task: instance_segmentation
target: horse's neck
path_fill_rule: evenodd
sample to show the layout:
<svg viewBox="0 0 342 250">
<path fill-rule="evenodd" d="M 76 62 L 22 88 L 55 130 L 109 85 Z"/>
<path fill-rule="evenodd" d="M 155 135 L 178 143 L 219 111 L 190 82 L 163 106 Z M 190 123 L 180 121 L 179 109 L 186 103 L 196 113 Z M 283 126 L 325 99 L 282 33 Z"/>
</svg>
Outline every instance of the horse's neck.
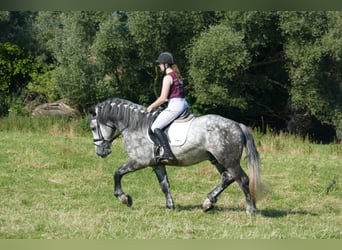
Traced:
<svg viewBox="0 0 342 250">
<path fill-rule="evenodd" d="M 130 102 L 119 99 L 115 99 L 110 102 L 107 107 L 106 110 L 112 114 L 108 116 L 108 119 L 112 123 L 113 123 L 115 127 L 121 131 L 123 130 L 127 130 L 131 132 L 138 132 L 148 127 L 148 116 L 143 106 L 140 106 Z"/>
<path fill-rule="evenodd" d="M 125 119 L 127 118 L 117 119 L 117 117 L 112 121 L 114 125 L 118 130 L 122 131 L 126 131 L 130 133 L 139 133 L 142 131 L 147 131 L 149 125 L 147 124 L 150 122 L 141 120 L 144 119 L 144 117 L 133 117 L 128 121 Z"/>
<path fill-rule="evenodd" d="M 118 131 L 123 132 L 125 130 L 129 130 L 129 126 L 128 128 L 122 121 L 117 121 L 113 122 L 113 123 L 117 130 L 120 130 Z"/>
</svg>

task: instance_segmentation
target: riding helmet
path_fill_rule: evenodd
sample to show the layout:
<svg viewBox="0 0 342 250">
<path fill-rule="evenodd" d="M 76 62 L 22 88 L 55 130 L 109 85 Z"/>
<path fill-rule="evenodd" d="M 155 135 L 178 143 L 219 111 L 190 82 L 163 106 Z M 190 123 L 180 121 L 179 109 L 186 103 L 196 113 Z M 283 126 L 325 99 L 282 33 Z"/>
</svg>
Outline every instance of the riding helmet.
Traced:
<svg viewBox="0 0 342 250">
<path fill-rule="evenodd" d="M 162 53 L 161 53 L 156 61 L 156 63 L 161 64 L 166 64 L 170 65 L 174 64 L 174 59 L 172 54 L 168 52 L 164 52 Z"/>
</svg>

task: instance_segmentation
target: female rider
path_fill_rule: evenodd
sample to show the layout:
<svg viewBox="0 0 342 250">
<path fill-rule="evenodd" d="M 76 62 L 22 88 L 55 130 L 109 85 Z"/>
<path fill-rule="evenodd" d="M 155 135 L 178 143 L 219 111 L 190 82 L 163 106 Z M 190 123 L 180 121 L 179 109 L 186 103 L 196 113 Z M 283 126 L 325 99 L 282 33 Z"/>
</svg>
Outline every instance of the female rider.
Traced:
<svg viewBox="0 0 342 250">
<path fill-rule="evenodd" d="M 167 136 L 164 132 L 163 129 L 178 117 L 182 113 L 188 108 L 188 104 L 185 98 L 184 88 L 181 75 L 177 65 L 174 62 L 174 58 L 172 54 L 168 52 L 161 53 L 156 61 L 159 65 L 161 71 L 164 72 L 164 75 L 162 83 L 162 88 L 160 96 L 147 108 L 147 112 L 151 112 L 153 110 L 168 101 L 168 105 L 166 109 L 162 111 L 153 123 L 151 129 L 154 134 L 158 139 L 160 143 L 163 148 L 163 155 L 161 155 L 159 159 L 161 162 L 166 161 L 171 161 L 175 159 L 175 158 L 170 148 L 169 142 Z"/>
</svg>

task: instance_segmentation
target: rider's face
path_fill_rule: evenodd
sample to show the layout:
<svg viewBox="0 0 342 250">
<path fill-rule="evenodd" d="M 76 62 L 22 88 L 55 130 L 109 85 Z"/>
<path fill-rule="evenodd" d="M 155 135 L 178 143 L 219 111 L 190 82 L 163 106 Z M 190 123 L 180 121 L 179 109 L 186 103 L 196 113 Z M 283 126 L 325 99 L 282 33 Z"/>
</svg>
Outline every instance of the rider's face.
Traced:
<svg viewBox="0 0 342 250">
<path fill-rule="evenodd" d="M 165 64 L 159 64 L 160 70 L 163 71 L 165 70 Z"/>
</svg>

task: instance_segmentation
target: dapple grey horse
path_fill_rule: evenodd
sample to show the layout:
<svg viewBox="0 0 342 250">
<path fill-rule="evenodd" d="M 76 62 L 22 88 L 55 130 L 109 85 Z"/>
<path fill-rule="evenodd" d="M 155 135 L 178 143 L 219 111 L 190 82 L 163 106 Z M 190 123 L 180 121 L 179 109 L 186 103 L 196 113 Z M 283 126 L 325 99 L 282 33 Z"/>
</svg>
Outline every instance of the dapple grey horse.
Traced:
<svg viewBox="0 0 342 250">
<path fill-rule="evenodd" d="M 111 144 L 118 135 L 122 134 L 126 153 L 130 159 L 114 172 L 114 194 L 120 201 L 128 206 L 132 206 L 132 198 L 123 191 L 121 184 L 122 177 L 127 174 L 151 166 L 156 174 L 162 191 L 165 195 L 167 209 L 174 209 L 175 205 L 171 193 L 165 165 L 186 166 L 192 165 L 208 159 L 217 169 L 221 176 L 221 183 L 208 193 L 203 204 L 203 210 L 207 211 L 216 203 L 219 195 L 234 181 L 238 183 L 245 196 L 247 207 L 247 213 L 256 213 L 256 196 L 261 187 L 260 168 L 260 161 L 253 137 L 246 126 L 218 115 L 206 115 L 194 118 L 189 129 L 184 145 L 171 148 L 177 160 L 166 164 L 162 164 L 155 161 L 154 145 L 149 139 L 147 133 L 150 124 L 155 114 L 147 112 L 145 107 L 123 99 L 112 98 L 93 106 L 89 109 L 89 121 L 93 136 L 96 154 L 104 158 L 111 153 Z M 240 165 L 244 146 L 246 150 L 249 178 Z"/>
</svg>

